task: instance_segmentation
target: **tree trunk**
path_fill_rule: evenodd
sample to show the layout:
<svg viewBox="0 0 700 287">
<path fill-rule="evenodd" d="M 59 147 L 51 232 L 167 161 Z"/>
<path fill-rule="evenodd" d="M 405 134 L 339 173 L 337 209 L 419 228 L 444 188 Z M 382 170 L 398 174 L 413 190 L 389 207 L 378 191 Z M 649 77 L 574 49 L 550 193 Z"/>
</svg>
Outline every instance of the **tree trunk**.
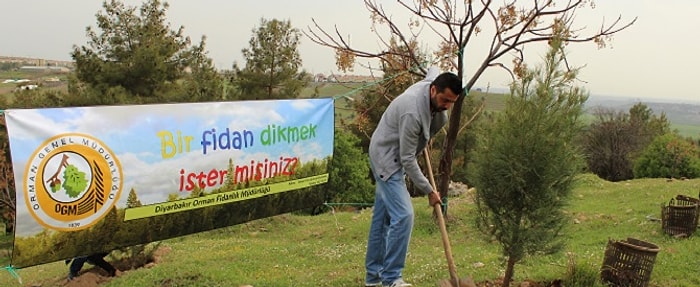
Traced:
<svg viewBox="0 0 700 287">
<path fill-rule="evenodd" d="M 439 180 L 437 184 L 441 198 L 446 198 L 452 171 L 453 154 L 460 125 L 460 118 L 464 96 L 461 96 L 453 106 L 450 116 L 447 135 L 445 139 L 443 150 L 439 165 Z M 447 215 L 447 206 L 443 205 L 443 213 Z"/>
<path fill-rule="evenodd" d="M 450 115 L 448 129 L 444 144 L 443 151 L 440 161 L 438 171 L 439 176 L 438 177 L 437 187 L 441 198 L 447 198 L 447 194 L 452 171 L 453 153 L 460 124 L 461 118 L 460 117 L 465 96 L 473 84 L 473 80 L 464 87 L 464 90 L 453 106 Z M 457 76 L 461 79 L 463 78 L 464 74 L 463 54 L 459 52 L 458 59 Z M 448 205 L 443 203 L 442 207 L 443 215 L 447 216 L 448 210 Z"/>
<path fill-rule="evenodd" d="M 511 256 L 509 256 L 508 259 L 505 273 L 502 285 L 502 287 L 507 287 L 509 286 L 513 276 L 514 272 L 515 259 Z"/>
<path fill-rule="evenodd" d="M 453 106 L 450 114 L 448 130 L 443 147 L 443 152 L 439 163 L 437 187 L 441 198 L 446 198 L 449 186 L 450 179 L 452 172 L 453 153 L 460 127 L 462 108 L 464 99 L 474 85 L 476 81 L 489 65 L 489 61 L 487 58 L 474 73 L 469 81 L 464 86 L 464 90 Z M 458 60 L 457 74 L 460 79 L 464 79 L 464 74 L 463 53 L 459 53 Z M 447 210 L 448 206 L 444 203 L 443 208 L 443 214 L 448 217 Z"/>
</svg>

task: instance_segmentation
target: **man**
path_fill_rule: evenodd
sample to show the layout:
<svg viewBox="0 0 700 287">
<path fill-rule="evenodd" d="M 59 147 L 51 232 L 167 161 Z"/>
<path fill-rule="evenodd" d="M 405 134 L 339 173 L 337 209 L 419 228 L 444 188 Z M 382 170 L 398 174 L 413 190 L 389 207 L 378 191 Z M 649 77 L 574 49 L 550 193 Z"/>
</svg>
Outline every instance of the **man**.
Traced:
<svg viewBox="0 0 700 287">
<path fill-rule="evenodd" d="M 110 253 L 100 253 L 87 256 L 80 256 L 72 259 L 72 264 L 70 259 L 65 261 L 66 265 L 70 263 L 69 269 L 68 280 L 70 281 L 79 275 L 79 273 L 83 266 L 85 262 L 98 266 L 107 272 L 110 277 L 114 277 L 116 274 L 116 270 L 109 262 L 105 261 L 103 257 L 104 257 Z"/>
<path fill-rule="evenodd" d="M 462 81 L 453 73 L 443 73 L 439 75 L 437 68 L 430 68 L 425 79 L 413 85 L 389 104 L 370 140 L 369 155 L 372 172 L 376 180 L 375 200 L 368 242 L 365 265 L 366 269 L 366 286 L 380 286 L 403 287 L 412 286 L 403 280 L 402 273 L 405 263 L 408 246 L 414 222 L 414 212 L 405 181 L 406 175 L 410 178 L 420 192 L 428 196 L 430 206 L 440 203 L 440 196 L 432 187 L 429 181 L 422 173 L 417 161 L 417 156 L 423 150 L 427 143 L 447 122 L 447 110 L 452 106 L 462 92 Z"/>
</svg>

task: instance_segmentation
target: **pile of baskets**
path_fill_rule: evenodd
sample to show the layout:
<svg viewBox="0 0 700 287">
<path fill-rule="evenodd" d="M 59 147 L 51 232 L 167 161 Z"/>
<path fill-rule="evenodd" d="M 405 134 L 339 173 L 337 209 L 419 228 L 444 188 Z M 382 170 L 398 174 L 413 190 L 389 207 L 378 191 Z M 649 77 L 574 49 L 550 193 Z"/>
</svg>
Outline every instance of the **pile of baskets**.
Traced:
<svg viewBox="0 0 700 287">
<path fill-rule="evenodd" d="M 601 279 L 608 284 L 614 286 L 636 286 L 643 287 L 648 286 L 653 267 L 659 247 L 655 244 L 632 238 L 625 240 L 609 240 L 605 252 L 603 264 L 600 271 Z M 700 198 L 694 198 L 683 195 L 678 195 L 660 208 L 663 233 L 679 238 L 690 237 L 696 231 L 700 217 Z"/>
</svg>

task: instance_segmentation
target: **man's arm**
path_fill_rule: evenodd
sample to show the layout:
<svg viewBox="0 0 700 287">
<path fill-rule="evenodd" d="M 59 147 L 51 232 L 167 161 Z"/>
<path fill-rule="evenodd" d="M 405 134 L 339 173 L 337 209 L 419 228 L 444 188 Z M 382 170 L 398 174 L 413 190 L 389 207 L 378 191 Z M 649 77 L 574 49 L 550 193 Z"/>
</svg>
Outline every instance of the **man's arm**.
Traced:
<svg viewBox="0 0 700 287">
<path fill-rule="evenodd" d="M 401 116 L 399 123 L 399 151 L 401 163 L 406 173 L 422 194 L 426 195 L 433 191 L 430 183 L 420 169 L 417 161 L 416 152 L 418 144 L 418 139 L 422 136 L 421 123 L 413 114 L 405 114 Z"/>
</svg>

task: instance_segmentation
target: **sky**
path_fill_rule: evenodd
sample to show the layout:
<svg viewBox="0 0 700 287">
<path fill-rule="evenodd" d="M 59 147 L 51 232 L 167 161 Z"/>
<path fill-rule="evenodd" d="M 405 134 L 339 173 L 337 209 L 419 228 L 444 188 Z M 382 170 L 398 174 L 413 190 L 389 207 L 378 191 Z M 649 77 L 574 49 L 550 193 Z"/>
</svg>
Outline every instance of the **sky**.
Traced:
<svg viewBox="0 0 700 287">
<path fill-rule="evenodd" d="M 700 17 L 696 16 L 700 8 L 700 1 L 694 0 L 654 1 L 650 0 L 617 0 L 613 1 L 595 1 L 596 8 L 583 10 L 576 17 L 575 27 L 590 31 L 621 16 L 624 23 L 636 19 L 631 27 L 615 35 L 611 47 L 599 49 L 592 43 L 571 44 L 567 48 L 570 65 L 581 67 L 579 86 L 586 88 L 592 95 L 616 96 L 645 101 L 656 100 L 681 103 L 700 103 L 700 92 L 695 84 L 698 76 L 700 40 L 694 33 L 700 29 Z M 185 26 L 184 33 L 196 42 L 205 34 L 208 55 L 219 69 L 230 69 L 234 62 L 244 66 L 241 50 L 248 47 L 248 42 L 262 18 L 288 20 L 298 30 L 306 30 L 313 25 L 312 19 L 329 32 L 333 32 L 336 27 L 343 36 L 349 35 L 353 46 L 365 50 L 375 52 L 382 48 L 375 34 L 371 31 L 370 16 L 362 1 L 284 0 L 238 0 L 234 1 L 216 0 L 202 0 L 196 1 L 170 0 L 167 15 L 171 27 Z M 0 19 L 0 55 L 7 56 L 32 57 L 56 60 L 69 60 L 73 45 L 84 46 L 88 41 L 84 31 L 87 26 L 96 26 L 95 14 L 102 10 L 101 1 L 67 0 L 60 1 L 38 0 L 3 1 L 1 10 L 6 11 Z M 333 50 L 313 43 L 303 35 L 299 50 L 305 70 L 312 73 L 337 73 Z M 505 70 L 493 68 L 486 71 L 476 83 L 476 87 L 506 88 L 511 80 Z M 467 57 L 466 70 L 467 75 L 476 68 L 474 64 L 483 61 L 486 44 L 476 41 L 466 52 Z M 397 6 L 395 1 L 378 0 L 399 24 L 408 19 L 406 9 Z M 438 42 L 428 29 L 424 29 L 420 39 L 424 48 L 434 50 Z M 526 52 L 528 64 L 537 65 L 545 52 L 541 49 L 527 47 Z M 357 66 L 353 74 L 369 74 L 364 68 Z M 140 6 L 141 1 L 126 0 L 127 5 Z M 365 60 L 364 64 L 375 64 Z"/>
</svg>

